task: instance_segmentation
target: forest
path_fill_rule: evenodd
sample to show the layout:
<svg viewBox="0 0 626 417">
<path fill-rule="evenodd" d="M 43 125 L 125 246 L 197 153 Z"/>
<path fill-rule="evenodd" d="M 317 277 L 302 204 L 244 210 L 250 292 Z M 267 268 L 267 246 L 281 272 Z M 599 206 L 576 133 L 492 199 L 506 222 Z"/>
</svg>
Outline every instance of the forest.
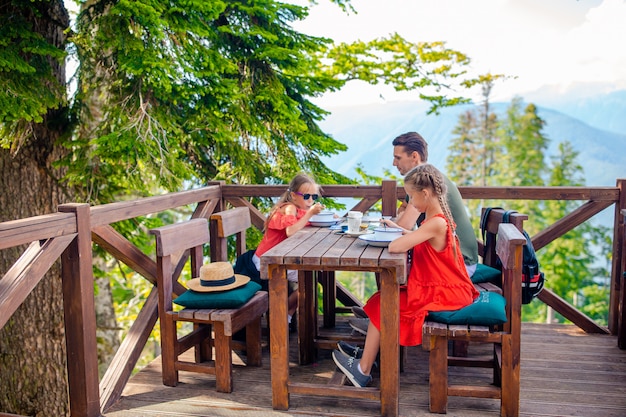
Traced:
<svg viewBox="0 0 626 417">
<path fill-rule="evenodd" d="M 355 80 L 387 84 L 399 91 L 409 91 L 430 104 L 429 114 L 447 106 L 470 102 L 470 92 L 481 89 L 484 100 L 460 118 L 445 171 L 459 185 L 581 185 L 577 156 L 564 141 L 558 158 L 546 162 L 543 157 L 547 139 L 542 136 L 542 119 L 532 104 L 523 108 L 514 100 L 504 121 L 489 111 L 489 94 L 494 85 L 507 79 L 503 74 L 469 74 L 470 57 L 439 42 L 422 42 L 397 35 L 345 44 L 295 31 L 291 24 L 306 17 L 309 7 L 269 0 L 134 2 L 121 0 L 78 2 L 79 13 L 73 18 L 65 1 L 16 0 L 0 2 L 0 179 L 0 222 L 55 212 L 60 203 L 85 202 L 94 205 L 198 187 L 215 179 L 237 184 L 285 184 L 299 171 L 311 172 L 319 184 L 379 183 L 382 179 L 361 171 L 359 178 L 347 178 L 324 164 L 321 157 L 343 153 L 347 148 L 318 126 L 328 113 L 311 100 Z M 64 415 L 68 412 L 63 345 L 60 266 L 55 267 L 0 332 L 0 410 L 23 415 Z M 567 237 L 562 244 L 542 251 L 540 260 L 551 288 L 600 322 L 606 315 L 608 271 L 593 261 L 610 257 L 610 233 L 602 228 L 584 225 L 571 233 L 585 235 L 594 248 L 583 247 L 576 235 Z M 104 366 L 135 316 L 137 302 L 148 290 L 122 266 L 96 251 L 94 264 L 100 360 Z M 548 224 L 569 210 L 568 202 L 528 203 L 516 208 Z M 167 223 L 172 218 L 162 217 L 115 225 L 138 246 L 151 244 L 134 237 L 134 231 Z M 524 317 L 530 321 L 546 321 L 545 305 L 525 306 Z M 17 249 L 0 251 L 0 271 L 6 271 L 19 255 Z M 346 285 L 366 297 L 371 284 L 346 277 Z M 349 0 L 330 0 L 344 10 L 352 10 Z M 37 346 L 37 355 L 25 356 L 21 346 Z M 37 328 L 49 337 L 42 341 L 30 329 Z M 259 200 L 259 208 L 267 210 L 273 201 Z M 257 244 L 259 236 L 250 236 L 249 245 Z M 478 207 L 467 207 L 474 214 Z"/>
</svg>

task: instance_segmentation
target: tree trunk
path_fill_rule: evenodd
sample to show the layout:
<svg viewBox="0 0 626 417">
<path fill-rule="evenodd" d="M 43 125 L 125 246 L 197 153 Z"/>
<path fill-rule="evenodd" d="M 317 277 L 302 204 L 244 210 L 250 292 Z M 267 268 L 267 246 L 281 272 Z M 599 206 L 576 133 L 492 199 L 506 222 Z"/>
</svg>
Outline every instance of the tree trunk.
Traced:
<svg viewBox="0 0 626 417">
<path fill-rule="evenodd" d="M 57 262 L 0 331 L 0 412 L 34 416 L 63 416 L 68 414 L 68 401 L 62 294 L 60 263 Z M 57 181 L 64 174 L 53 167 L 53 162 L 58 161 L 66 150 L 58 145 L 58 139 L 69 130 L 66 107 L 47 112 L 42 123 L 29 125 L 30 133 L 20 147 L 10 150 L 0 147 L 0 221 L 13 220 L 43 214 L 56 212 L 58 205 L 71 200 Z M 64 49 L 65 39 L 64 31 L 69 25 L 69 17 L 62 1 L 40 2 L 40 16 L 29 16 L 32 27 L 52 44 Z M 4 274 L 22 253 L 24 248 L 12 248 L 0 252 L 0 273 Z M 55 61 L 53 65 L 55 78 L 65 85 L 65 66 Z"/>
</svg>

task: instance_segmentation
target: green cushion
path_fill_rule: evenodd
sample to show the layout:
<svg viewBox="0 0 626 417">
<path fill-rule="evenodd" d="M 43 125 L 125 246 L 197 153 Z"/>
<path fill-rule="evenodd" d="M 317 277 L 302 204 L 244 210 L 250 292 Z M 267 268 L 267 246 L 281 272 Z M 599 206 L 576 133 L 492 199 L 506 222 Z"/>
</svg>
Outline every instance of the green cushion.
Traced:
<svg viewBox="0 0 626 417">
<path fill-rule="evenodd" d="M 230 290 L 218 292 L 197 292 L 192 290 L 188 290 L 176 298 L 173 302 L 179 305 L 189 308 L 238 308 L 247 302 L 262 287 L 254 281 L 249 281 L 246 285 Z"/>
<path fill-rule="evenodd" d="M 505 309 L 506 301 L 504 297 L 498 293 L 492 292 L 482 291 L 473 303 L 463 308 L 453 311 L 448 311 L 430 312 L 428 316 L 428 320 L 449 324 L 493 325 L 506 323 L 506 314 Z"/>
<path fill-rule="evenodd" d="M 495 268 L 479 263 L 474 273 L 470 278 L 473 283 L 486 283 L 484 282 L 500 283 L 501 279 L 501 271 Z"/>
</svg>

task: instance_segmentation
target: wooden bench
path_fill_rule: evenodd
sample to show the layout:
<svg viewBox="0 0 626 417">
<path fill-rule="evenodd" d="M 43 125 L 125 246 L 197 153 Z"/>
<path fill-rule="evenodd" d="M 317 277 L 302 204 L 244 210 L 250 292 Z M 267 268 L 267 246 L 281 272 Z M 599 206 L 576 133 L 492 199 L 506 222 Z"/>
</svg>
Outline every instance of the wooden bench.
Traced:
<svg viewBox="0 0 626 417">
<path fill-rule="evenodd" d="M 514 224 L 500 224 L 495 217 L 488 225 L 488 230 L 496 237 L 495 252 L 502 264 L 502 292 L 507 302 L 506 307 L 507 322 L 500 326 L 450 325 L 427 320 L 423 327 L 423 348 L 429 351 L 429 408 L 431 412 L 447 413 L 447 396 L 458 396 L 501 399 L 501 416 L 519 416 L 520 372 L 522 253 L 525 238 Z M 494 380 L 492 385 L 451 384 L 448 378 L 448 366 L 488 367 L 493 369 Z M 493 344 L 493 357 L 489 360 L 467 357 L 448 357 L 448 341 L 487 343 Z M 497 224 L 497 233 L 493 229 Z"/>
<path fill-rule="evenodd" d="M 203 246 L 210 241 L 207 219 L 201 218 L 149 230 L 156 238 L 157 270 L 157 283 L 159 296 L 158 309 L 161 330 L 162 374 L 164 385 L 176 386 L 179 378 L 178 373 L 181 370 L 215 375 L 217 392 L 232 392 L 232 353 L 231 349 L 232 335 L 241 329 L 246 328 L 246 343 L 247 365 L 261 366 L 261 317 L 268 309 L 268 293 L 260 290 L 244 305 L 235 309 L 196 309 L 186 308 L 180 311 L 173 311 L 173 289 L 175 285 L 179 287 L 178 278 L 189 256 L 190 257 L 192 277 L 198 277 L 203 257 Z M 193 331 L 179 338 L 177 334 L 177 322 L 193 322 Z M 180 354 L 195 346 L 195 362 L 185 361 L 179 358 Z M 212 360 L 213 346 L 215 350 L 215 361 Z"/>
</svg>

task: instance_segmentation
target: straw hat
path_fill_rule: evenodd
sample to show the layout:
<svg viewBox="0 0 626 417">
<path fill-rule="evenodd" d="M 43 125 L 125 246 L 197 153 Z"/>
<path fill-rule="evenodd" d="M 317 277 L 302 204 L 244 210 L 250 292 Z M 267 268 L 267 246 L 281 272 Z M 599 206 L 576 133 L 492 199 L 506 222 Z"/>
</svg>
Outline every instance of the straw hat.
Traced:
<svg viewBox="0 0 626 417">
<path fill-rule="evenodd" d="M 187 281 L 187 287 L 192 290 L 198 292 L 213 292 L 224 291 L 242 286 L 249 282 L 250 278 L 244 275 L 235 274 L 232 265 L 228 262 L 212 262 L 202 266 L 200 270 L 200 277 Z"/>
</svg>

